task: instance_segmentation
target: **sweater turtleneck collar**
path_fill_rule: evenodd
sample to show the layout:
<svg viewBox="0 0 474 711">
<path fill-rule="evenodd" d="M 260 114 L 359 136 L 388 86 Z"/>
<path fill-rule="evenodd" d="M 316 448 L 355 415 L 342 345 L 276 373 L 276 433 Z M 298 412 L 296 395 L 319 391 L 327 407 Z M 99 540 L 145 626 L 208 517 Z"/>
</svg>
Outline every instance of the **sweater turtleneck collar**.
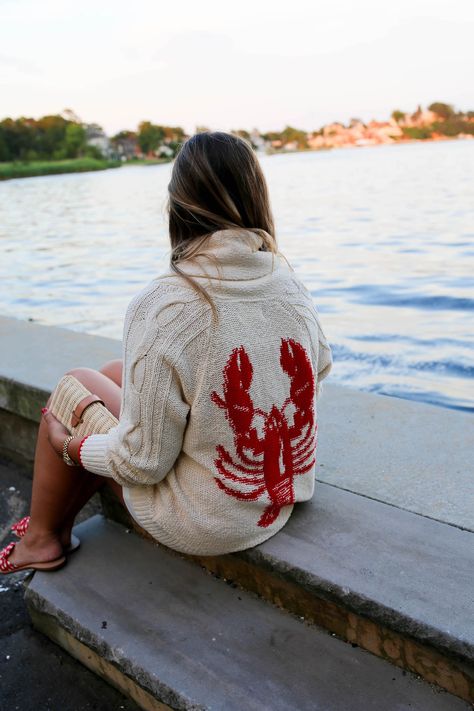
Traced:
<svg viewBox="0 0 474 711">
<path fill-rule="evenodd" d="M 233 280 L 245 280 L 261 278 L 272 272 L 279 262 L 277 255 L 271 252 L 259 249 L 264 245 L 263 237 L 258 233 L 248 229 L 224 229 L 212 233 L 206 241 L 199 255 L 192 259 L 178 262 L 180 270 L 191 276 L 212 279 Z"/>
<path fill-rule="evenodd" d="M 234 247 L 237 251 L 240 245 L 247 247 L 249 251 L 253 252 L 258 251 L 263 244 L 263 239 L 261 235 L 251 229 L 225 229 L 214 232 L 208 238 L 205 244 L 205 250 L 217 251 L 224 246 Z"/>
</svg>

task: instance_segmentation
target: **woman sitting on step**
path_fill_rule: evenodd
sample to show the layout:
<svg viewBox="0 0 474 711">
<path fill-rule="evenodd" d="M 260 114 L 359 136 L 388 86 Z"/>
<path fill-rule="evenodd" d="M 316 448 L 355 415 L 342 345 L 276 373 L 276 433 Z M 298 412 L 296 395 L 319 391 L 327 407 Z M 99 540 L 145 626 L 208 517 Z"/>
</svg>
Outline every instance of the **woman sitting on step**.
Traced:
<svg viewBox="0 0 474 711">
<path fill-rule="evenodd" d="M 69 372 L 100 398 L 120 422 L 106 433 L 70 439 L 63 457 L 63 444 L 70 433 L 45 407 L 37 439 L 30 515 L 13 527 L 19 541 L 8 545 L 0 554 L 0 570 L 3 574 L 26 569 L 54 570 L 64 564 L 68 554 L 79 542 L 70 536 L 77 513 L 105 483 L 110 486 L 136 522 L 161 544 L 188 554 L 217 555 L 253 547 L 277 533 L 289 519 L 295 503 L 311 499 L 314 488 L 317 423 L 316 402 L 320 382 L 331 369 L 331 351 L 323 333 L 311 296 L 278 249 L 266 182 L 255 153 L 245 140 L 223 132 L 206 132 L 192 136 L 183 145 L 175 161 L 169 185 L 169 231 L 171 251 L 170 270 L 154 278 L 128 305 L 123 330 L 123 361 L 108 362 L 100 371 L 78 367 Z"/>
</svg>

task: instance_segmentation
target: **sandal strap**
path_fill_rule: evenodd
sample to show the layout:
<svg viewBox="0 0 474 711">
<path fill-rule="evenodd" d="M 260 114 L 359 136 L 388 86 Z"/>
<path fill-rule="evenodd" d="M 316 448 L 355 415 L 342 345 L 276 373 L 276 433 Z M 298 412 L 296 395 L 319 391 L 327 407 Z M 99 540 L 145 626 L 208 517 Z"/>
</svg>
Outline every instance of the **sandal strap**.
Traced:
<svg viewBox="0 0 474 711">
<path fill-rule="evenodd" d="M 14 549 L 16 544 L 15 542 L 10 542 L 0 553 L 0 570 L 3 572 L 14 572 L 17 567 L 14 563 L 11 563 L 8 559 Z"/>
<path fill-rule="evenodd" d="M 25 516 L 16 523 L 11 527 L 11 531 L 21 538 L 26 534 L 30 521 L 30 516 Z"/>
</svg>

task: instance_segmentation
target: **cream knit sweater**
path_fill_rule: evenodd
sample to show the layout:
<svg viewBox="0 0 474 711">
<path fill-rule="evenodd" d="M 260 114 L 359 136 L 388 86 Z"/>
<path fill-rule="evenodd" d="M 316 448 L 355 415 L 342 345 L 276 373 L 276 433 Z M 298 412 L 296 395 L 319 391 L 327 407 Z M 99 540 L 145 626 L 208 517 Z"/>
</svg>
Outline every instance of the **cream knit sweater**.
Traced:
<svg viewBox="0 0 474 711">
<path fill-rule="evenodd" d="M 221 554 L 255 546 L 280 531 L 290 516 L 294 503 L 311 499 L 314 490 L 316 435 L 316 398 L 321 380 L 328 374 L 332 363 L 331 353 L 310 295 L 282 257 L 259 249 L 263 238 L 248 230 L 224 230 L 211 234 L 206 247 L 218 260 L 219 270 L 205 257 L 179 264 L 186 273 L 196 275 L 214 299 L 220 319 L 216 327 L 209 305 L 178 276 L 171 271 L 152 280 L 129 304 L 124 323 L 123 350 L 124 367 L 119 424 L 106 434 L 90 435 L 84 442 L 79 456 L 85 469 L 115 479 L 122 487 L 138 522 L 158 541 L 180 552 L 205 555 Z"/>
</svg>

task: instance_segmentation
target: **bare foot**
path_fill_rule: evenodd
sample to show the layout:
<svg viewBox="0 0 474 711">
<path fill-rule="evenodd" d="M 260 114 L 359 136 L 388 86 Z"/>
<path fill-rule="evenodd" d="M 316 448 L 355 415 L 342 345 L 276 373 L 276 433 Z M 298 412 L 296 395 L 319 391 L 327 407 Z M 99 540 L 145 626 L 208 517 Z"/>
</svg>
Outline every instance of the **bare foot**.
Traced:
<svg viewBox="0 0 474 711">
<path fill-rule="evenodd" d="M 58 537 L 65 552 L 68 550 L 71 544 L 72 529 L 74 522 L 67 525 L 59 532 Z M 28 533 L 29 533 L 28 529 L 31 523 L 28 520 L 26 528 L 26 533 L 18 537 L 24 537 Z M 31 548 L 31 542 L 30 545 Z"/>
<path fill-rule="evenodd" d="M 17 542 L 14 549 L 9 557 L 9 562 L 18 566 L 26 565 L 32 563 L 46 563 L 60 558 L 63 554 L 63 547 L 58 537 L 49 534 L 45 536 L 32 536 L 27 534 Z"/>
</svg>

